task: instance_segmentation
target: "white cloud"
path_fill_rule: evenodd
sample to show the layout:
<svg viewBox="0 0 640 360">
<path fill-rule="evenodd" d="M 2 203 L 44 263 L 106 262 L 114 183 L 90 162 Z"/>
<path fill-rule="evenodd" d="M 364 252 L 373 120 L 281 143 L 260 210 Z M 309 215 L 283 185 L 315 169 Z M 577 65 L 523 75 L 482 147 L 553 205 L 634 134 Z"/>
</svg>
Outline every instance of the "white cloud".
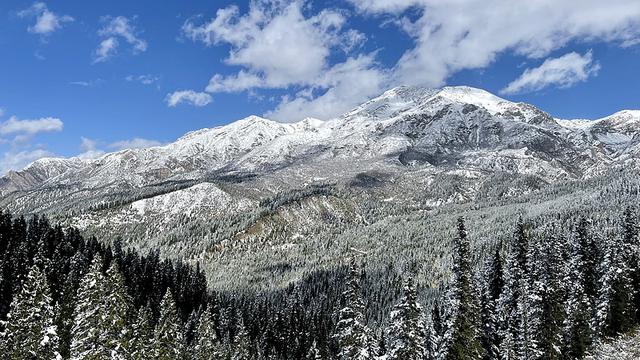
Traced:
<svg viewBox="0 0 640 360">
<path fill-rule="evenodd" d="M 130 149 L 137 149 L 153 147 L 162 145 L 162 143 L 156 140 L 145 139 L 136 137 L 132 139 L 119 141 L 109 144 L 109 148 L 117 150 Z"/>
<path fill-rule="evenodd" d="M 44 2 L 36 2 L 29 8 L 21 11 L 17 14 L 21 17 L 36 17 L 36 23 L 28 28 L 28 31 L 36 34 L 45 35 L 52 33 L 58 29 L 62 28 L 63 24 L 74 21 L 72 17 L 68 15 L 58 15 L 49 10 Z"/>
<path fill-rule="evenodd" d="M 81 137 L 81 143 L 80 148 L 82 152 L 78 155 L 76 157 L 83 159 L 95 159 L 105 154 L 105 152 L 98 148 L 98 141 L 96 140 L 84 137 Z"/>
<path fill-rule="evenodd" d="M 169 107 L 174 107 L 181 103 L 187 103 L 196 106 L 200 107 L 204 106 L 208 104 L 212 101 L 212 97 L 208 94 L 203 92 L 196 92 L 192 90 L 179 90 L 181 91 L 176 91 L 167 95 L 165 99 Z"/>
<path fill-rule="evenodd" d="M 52 152 L 42 149 L 36 149 L 32 150 L 13 151 L 5 152 L 3 156 L 0 160 L 0 174 L 4 174 L 9 171 L 13 170 L 15 171 L 20 170 L 31 163 L 39 159 L 53 156 Z"/>
<path fill-rule="evenodd" d="M 117 48 L 119 43 L 117 39 L 113 37 L 109 37 L 109 38 L 102 40 L 96 50 L 95 54 L 95 58 L 94 62 L 98 63 L 99 62 L 103 62 L 109 59 L 113 55 L 117 52 Z"/>
<path fill-rule="evenodd" d="M 144 85 L 152 85 L 160 80 L 160 77 L 155 75 L 147 74 L 142 75 L 134 76 L 136 75 L 129 75 L 125 77 L 126 81 L 133 82 L 138 82 Z"/>
<path fill-rule="evenodd" d="M 107 153 L 103 148 L 107 148 L 116 151 L 127 149 L 139 149 L 162 145 L 162 143 L 156 140 L 153 140 L 136 137 L 131 139 L 122 140 L 107 144 L 105 142 L 84 137 L 81 137 L 81 146 L 80 144 L 81 153 L 75 157 L 83 159 L 96 159 Z"/>
<path fill-rule="evenodd" d="M 538 68 L 528 68 L 515 80 L 500 91 L 504 94 L 511 94 L 536 91 L 551 86 L 557 86 L 563 88 L 569 87 L 579 82 L 584 82 L 591 76 L 595 76 L 599 70 L 600 66 L 593 62 L 591 50 L 583 55 L 573 52 L 569 53 L 557 58 L 552 58 L 545 60 Z"/>
<path fill-rule="evenodd" d="M 503 52 L 511 52 L 531 58 L 541 58 L 573 41 L 596 41 L 616 42 L 623 46 L 632 43 L 640 34 L 640 3 L 636 0 L 613 0 L 605 2 L 598 0 L 541 0 L 524 2 L 508 0 L 459 0 L 451 1 L 429 0 L 351 0 L 359 11 L 368 14 L 391 15 L 414 40 L 415 46 L 403 54 L 395 68 L 395 77 L 398 82 L 418 85 L 441 86 L 451 74 L 466 69 L 479 69 L 487 67 Z M 418 14 L 418 20 L 410 21 L 409 13 Z"/>
<path fill-rule="evenodd" d="M 60 119 L 51 117 L 42 118 L 34 120 L 20 120 L 13 116 L 8 120 L 0 124 L 0 135 L 16 134 L 29 135 L 45 132 L 55 132 L 63 130 L 63 123 Z"/>
<path fill-rule="evenodd" d="M 310 16 L 304 15 L 305 1 L 281 1 L 259 0 L 251 2 L 248 13 L 241 15 L 237 6 L 220 9 L 211 21 L 197 26 L 192 20 L 186 22 L 183 28 L 184 35 L 195 41 L 200 41 L 207 45 L 229 44 L 231 48 L 226 64 L 242 67 L 237 73 L 230 75 L 214 74 L 206 88 L 206 92 L 236 92 L 248 90 L 252 92 L 256 89 L 284 89 L 295 87 L 299 90 L 295 98 L 284 97 L 279 106 L 266 114 L 280 121 L 294 121 L 306 116 L 325 118 L 333 117 L 380 91 L 386 79 L 386 71 L 377 69 L 373 55 L 348 56 L 350 52 L 359 48 L 366 39 L 365 35 L 353 29 L 346 29 L 347 18 L 344 12 L 332 10 L 324 10 Z M 330 65 L 330 57 L 340 51 L 347 54 L 345 61 Z M 358 84 L 348 84 L 354 80 Z"/>
<path fill-rule="evenodd" d="M 4 109 L 0 107 L 0 117 L 2 117 L 4 115 L 5 111 Z"/>
<path fill-rule="evenodd" d="M 244 69 L 232 76 L 214 75 L 207 89 L 212 92 L 223 91 L 240 91 L 255 88 L 285 88 L 292 85 L 312 85 L 327 68 L 327 61 L 333 49 L 343 46 L 352 48 L 365 37 L 354 30 L 342 31 L 347 19 L 341 12 L 326 10 L 308 18 L 303 15 L 303 1 L 286 2 L 280 1 L 252 1 L 248 14 L 240 15 L 238 7 L 232 6 L 218 10 L 215 17 L 207 23 L 197 25 L 191 20 L 186 22 L 183 27 L 183 34 L 193 40 L 202 42 L 209 46 L 220 44 L 230 44 L 231 48 L 226 64 L 239 66 Z"/>
<path fill-rule="evenodd" d="M 106 24 L 97 32 L 103 38 L 95 52 L 95 58 L 94 62 L 104 62 L 117 53 L 120 43 L 119 39 L 123 39 L 132 46 L 134 54 L 146 51 L 148 46 L 146 41 L 138 37 L 136 29 L 131 20 L 123 16 L 116 17 L 105 17 L 101 20 Z"/>
<path fill-rule="evenodd" d="M 266 112 L 265 116 L 286 122 L 298 121 L 306 116 L 324 119 L 330 118 L 347 111 L 374 96 L 379 94 L 384 90 L 387 83 L 387 73 L 375 68 L 373 54 L 350 59 L 333 67 L 318 80 L 319 87 L 326 89 L 320 96 L 313 97 L 311 91 L 301 91 L 294 99 L 284 98 L 274 111 Z"/>
</svg>

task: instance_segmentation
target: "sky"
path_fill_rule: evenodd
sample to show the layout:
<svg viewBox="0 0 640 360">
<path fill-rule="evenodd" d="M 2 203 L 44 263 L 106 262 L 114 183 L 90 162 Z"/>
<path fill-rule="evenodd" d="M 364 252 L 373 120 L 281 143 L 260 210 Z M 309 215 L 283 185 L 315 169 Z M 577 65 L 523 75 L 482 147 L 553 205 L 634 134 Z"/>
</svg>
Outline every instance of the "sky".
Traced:
<svg viewBox="0 0 640 360">
<path fill-rule="evenodd" d="M 397 85 L 433 86 L 466 85 L 485 89 L 508 100 L 528 102 L 560 118 L 596 119 L 624 109 L 640 109 L 640 0 L 535 0 L 524 2 L 509 0 L 263 0 L 246 1 L 118 0 L 104 1 L 60 0 L 39 2 L 6 0 L 0 1 L 0 173 L 21 168 L 39 158 L 52 156 L 94 158 L 107 152 L 169 143 L 191 130 L 222 125 L 255 114 L 286 123 L 309 117 L 330 119 Z"/>
</svg>

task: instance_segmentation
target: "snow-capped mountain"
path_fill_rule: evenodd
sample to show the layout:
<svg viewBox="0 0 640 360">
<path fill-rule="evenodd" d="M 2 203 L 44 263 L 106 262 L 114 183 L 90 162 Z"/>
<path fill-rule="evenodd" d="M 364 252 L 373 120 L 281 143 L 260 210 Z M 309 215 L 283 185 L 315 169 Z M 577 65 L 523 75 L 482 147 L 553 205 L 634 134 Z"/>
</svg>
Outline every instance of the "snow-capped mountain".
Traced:
<svg viewBox="0 0 640 360">
<path fill-rule="evenodd" d="M 281 123 L 253 116 L 222 126 L 192 132 L 167 145 L 109 153 L 97 159 L 40 159 L 19 172 L 10 172 L 0 180 L 0 193 L 3 205 L 21 212 L 48 212 L 119 206 L 189 188 L 199 183 L 229 184 L 223 192 L 237 192 L 256 201 L 268 194 L 321 182 L 357 185 L 364 175 L 374 172 L 387 179 L 404 179 L 419 186 L 424 186 L 424 177 L 440 173 L 463 173 L 468 177 L 480 178 L 498 172 L 534 176 L 546 182 L 587 177 L 635 157 L 639 139 L 640 111 L 622 111 L 599 120 L 559 120 L 529 104 L 509 102 L 483 90 L 467 87 L 449 87 L 434 89 L 402 86 L 390 90 L 337 118 L 326 121 L 308 118 L 296 123 Z M 178 193 L 199 198 L 188 203 L 201 204 L 210 188 L 195 188 L 191 191 Z M 159 200 L 151 203 L 160 206 L 168 202 Z"/>
</svg>

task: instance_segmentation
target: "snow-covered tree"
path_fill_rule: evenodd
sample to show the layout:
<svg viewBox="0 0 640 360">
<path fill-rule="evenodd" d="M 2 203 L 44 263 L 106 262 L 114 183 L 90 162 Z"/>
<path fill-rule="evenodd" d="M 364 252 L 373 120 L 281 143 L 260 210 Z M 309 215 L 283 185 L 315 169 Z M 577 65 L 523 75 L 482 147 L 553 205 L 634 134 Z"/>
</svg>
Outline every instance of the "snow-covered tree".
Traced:
<svg viewBox="0 0 640 360">
<path fill-rule="evenodd" d="M 508 251 L 506 265 L 504 271 L 505 288 L 499 300 L 500 331 L 501 341 L 499 354 L 504 359 L 527 359 L 528 352 L 527 335 L 528 312 L 529 310 L 527 301 L 529 288 L 528 283 L 527 263 L 529 239 L 522 218 L 517 224 L 515 233 Z"/>
<path fill-rule="evenodd" d="M 151 310 L 147 305 L 139 309 L 136 321 L 132 324 L 132 329 L 130 347 L 130 352 L 132 360 L 143 360 L 151 358 L 153 355 L 153 348 L 152 346 L 154 338 L 154 328 L 152 322 L 152 314 Z"/>
<path fill-rule="evenodd" d="M 153 358 L 159 360 L 182 360 L 185 352 L 184 335 L 182 329 L 181 322 L 177 312 L 176 305 L 170 290 L 168 288 L 160 304 L 160 317 L 155 329 L 155 334 L 153 342 Z"/>
<path fill-rule="evenodd" d="M 54 320 L 54 312 L 49 288 L 44 273 L 34 264 L 23 282 L 21 289 L 16 295 L 10 307 L 4 339 L 0 344 L 7 359 L 25 360 L 34 359 L 51 360 L 60 358 L 58 351 L 58 337 Z"/>
<path fill-rule="evenodd" d="M 112 359 L 123 359 L 128 358 L 131 351 L 130 345 L 131 337 L 131 330 L 127 320 L 131 310 L 131 300 L 126 290 L 123 277 L 114 262 L 107 272 L 105 282 L 106 289 L 103 299 L 103 304 L 104 312 L 101 318 L 101 341 L 109 350 Z"/>
<path fill-rule="evenodd" d="M 503 268 L 503 262 L 500 247 L 497 247 L 485 268 L 484 275 L 485 281 L 481 298 L 482 298 L 481 316 L 482 322 L 482 343 L 485 350 L 487 359 L 498 359 L 500 346 L 499 323 L 497 305 L 499 299 L 504 289 Z"/>
<path fill-rule="evenodd" d="M 109 358 L 111 354 L 107 346 L 103 342 L 104 338 L 102 332 L 104 331 L 102 320 L 105 313 L 104 303 L 104 299 L 106 295 L 105 278 L 102 272 L 102 259 L 97 255 L 93 261 L 87 274 L 83 277 L 76 295 L 76 305 L 74 311 L 74 324 L 71 331 L 72 337 L 70 352 L 72 360 L 88 360 Z"/>
<path fill-rule="evenodd" d="M 213 317 L 209 306 L 200 316 L 195 336 L 193 350 L 194 358 L 200 360 L 221 360 L 226 358 L 226 352 L 221 342 L 218 338 L 213 320 Z"/>
<path fill-rule="evenodd" d="M 342 293 L 343 303 L 343 307 L 339 310 L 337 323 L 334 336 L 339 348 L 338 358 L 342 360 L 361 360 L 372 359 L 376 354 L 372 352 L 372 342 L 371 331 L 366 325 L 364 313 L 365 307 L 362 299 L 359 279 L 360 273 L 358 266 L 354 262 L 351 266 L 346 290 Z"/>
<path fill-rule="evenodd" d="M 322 357 L 320 351 L 317 346 L 317 342 L 315 341 L 314 341 L 308 351 L 306 355 L 305 360 L 322 360 Z"/>
<path fill-rule="evenodd" d="M 251 341 L 247 330 L 245 326 L 241 315 L 238 313 L 236 324 L 236 334 L 234 339 L 232 360 L 249 360 L 252 358 L 251 353 Z"/>
<path fill-rule="evenodd" d="M 482 359 L 484 351 L 480 342 L 479 324 L 480 320 L 479 313 L 479 307 L 473 281 L 470 244 L 462 217 L 461 217 L 458 221 L 458 235 L 454 241 L 454 254 L 453 279 L 450 292 L 447 299 L 450 312 L 447 322 L 447 330 L 445 334 L 445 343 L 449 344 L 446 356 L 446 360 L 467 360 Z"/>
<path fill-rule="evenodd" d="M 426 351 L 425 346 L 425 340 L 426 332 L 422 307 L 417 300 L 417 293 L 413 279 L 409 278 L 406 282 L 403 289 L 404 294 L 399 303 L 395 305 L 391 315 L 390 326 L 388 330 L 389 346 L 387 359 L 409 360 L 423 360 Z"/>
</svg>

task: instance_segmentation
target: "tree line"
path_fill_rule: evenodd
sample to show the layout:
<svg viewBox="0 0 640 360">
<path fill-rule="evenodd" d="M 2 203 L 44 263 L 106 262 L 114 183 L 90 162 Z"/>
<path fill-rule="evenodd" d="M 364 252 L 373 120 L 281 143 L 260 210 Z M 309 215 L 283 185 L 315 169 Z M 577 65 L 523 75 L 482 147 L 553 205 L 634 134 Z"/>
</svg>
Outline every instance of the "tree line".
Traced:
<svg viewBox="0 0 640 360">
<path fill-rule="evenodd" d="M 513 359 L 580 359 L 604 340 L 632 330 L 640 321 L 640 251 L 636 213 L 627 209 L 614 231 L 602 231 L 585 218 L 575 222 L 536 224 L 518 220 L 509 241 L 496 245 L 488 257 L 476 264 L 463 219 L 459 219 L 453 243 L 451 280 L 435 293 L 441 294 L 422 306 L 419 295 L 428 290 L 427 284 L 416 284 L 411 273 L 403 274 L 400 296 L 393 296 L 395 304 L 384 321 L 373 321 L 370 310 L 377 305 L 367 294 L 375 287 L 380 299 L 394 291 L 379 280 L 371 284 L 358 261 L 332 275 L 322 273 L 273 293 L 223 293 L 207 290 L 205 277 L 199 267 L 160 259 L 157 253 L 142 255 L 123 249 L 119 240 L 109 247 L 92 238 L 84 239 L 77 230 L 53 226 L 43 217 L 23 218 L 0 213 L 0 354 L 9 359 L 391 359 L 414 360 Z"/>
</svg>

